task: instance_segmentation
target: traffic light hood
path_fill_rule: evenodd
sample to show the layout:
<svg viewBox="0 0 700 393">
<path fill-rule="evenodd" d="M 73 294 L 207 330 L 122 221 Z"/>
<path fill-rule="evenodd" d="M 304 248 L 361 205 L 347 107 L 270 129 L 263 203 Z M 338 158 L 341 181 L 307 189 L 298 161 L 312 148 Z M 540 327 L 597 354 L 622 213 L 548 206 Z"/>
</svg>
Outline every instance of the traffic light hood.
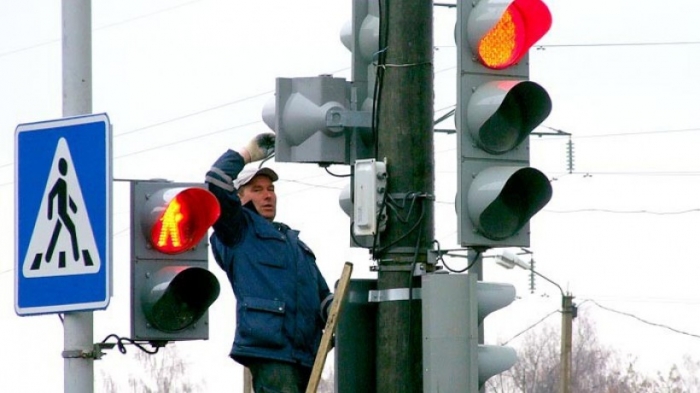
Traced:
<svg viewBox="0 0 700 393">
<path fill-rule="evenodd" d="M 234 187 L 237 189 L 249 183 L 255 176 L 262 175 L 269 177 L 273 182 L 278 180 L 278 176 L 276 172 L 270 168 L 266 167 L 258 168 L 252 166 L 244 169 L 233 182 Z"/>
</svg>

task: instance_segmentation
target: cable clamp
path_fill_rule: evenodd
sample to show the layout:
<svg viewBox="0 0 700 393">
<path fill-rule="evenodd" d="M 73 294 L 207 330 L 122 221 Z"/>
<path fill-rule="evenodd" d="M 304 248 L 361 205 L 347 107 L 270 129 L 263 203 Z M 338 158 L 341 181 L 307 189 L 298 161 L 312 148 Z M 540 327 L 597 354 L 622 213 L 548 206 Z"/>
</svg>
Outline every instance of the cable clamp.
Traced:
<svg viewBox="0 0 700 393">
<path fill-rule="evenodd" d="M 414 264 L 386 265 L 374 265 L 370 266 L 370 271 L 375 272 L 383 271 L 384 272 L 412 272 L 413 276 L 421 276 L 426 274 L 426 263 L 416 263 Z"/>
<path fill-rule="evenodd" d="M 61 355 L 65 359 L 87 359 L 100 360 L 105 353 L 101 351 L 104 349 L 112 349 L 116 344 L 97 343 L 93 345 L 93 350 L 88 352 L 81 350 L 64 350 Z"/>
<path fill-rule="evenodd" d="M 392 301 L 413 300 L 418 300 L 422 298 L 421 288 L 392 288 L 394 289 L 376 290 L 370 290 L 368 296 L 368 302 L 373 303 Z"/>
</svg>

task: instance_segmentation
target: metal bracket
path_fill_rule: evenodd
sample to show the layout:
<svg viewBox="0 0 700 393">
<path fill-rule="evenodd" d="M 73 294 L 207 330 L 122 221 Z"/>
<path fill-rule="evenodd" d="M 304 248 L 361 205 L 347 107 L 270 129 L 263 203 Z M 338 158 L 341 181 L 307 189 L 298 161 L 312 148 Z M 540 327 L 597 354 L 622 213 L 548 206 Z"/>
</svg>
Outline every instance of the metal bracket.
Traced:
<svg viewBox="0 0 700 393">
<path fill-rule="evenodd" d="M 417 263 L 414 265 L 412 264 L 394 265 L 385 266 L 377 265 L 370 266 L 370 271 L 375 272 L 381 271 L 390 272 L 399 272 L 404 271 L 408 272 L 412 271 L 414 276 L 423 276 L 426 272 L 426 268 L 425 263 Z"/>
<path fill-rule="evenodd" d="M 89 352 L 86 352 L 82 350 L 64 350 L 61 355 L 65 359 L 88 359 L 99 360 L 107 353 L 102 352 L 102 349 L 111 349 L 116 345 L 109 343 L 97 343 L 93 345 L 93 350 Z"/>
<path fill-rule="evenodd" d="M 372 113 L 368 111 L 360 111 L 344 110 L 339 108 L 335 108 L 326 113 L 326 124 L 328 128 L 333 129 L 341 130 L 345 128 L 358 128 L 371 129 Z"/>
<path fill-rule="evenodd" d="M 375 290 L 370 290 L 368 296 L 368 302 L 372 303 L 381 302 L 391 301 L 412 300 L 417 300 L 422 298 L 421 288 L 412 288 L 410 293 L 408 288 L 393 288 L 395 289 Z"/>
</svg>

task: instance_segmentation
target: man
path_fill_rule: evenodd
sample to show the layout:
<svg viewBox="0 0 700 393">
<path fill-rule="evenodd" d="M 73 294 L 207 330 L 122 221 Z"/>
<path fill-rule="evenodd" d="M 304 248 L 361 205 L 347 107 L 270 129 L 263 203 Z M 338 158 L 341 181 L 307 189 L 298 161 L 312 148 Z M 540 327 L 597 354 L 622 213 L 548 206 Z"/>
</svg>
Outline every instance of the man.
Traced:
<svg viewBox="0 0 700 393">
<path fill-rule="evenodd" d="M 219 266 L 226 272 L 236 298 L 237 327 L 230 356 L 251 370 L 255 392 L 296 393 L 305 391 L 320 341 L 326 313 L 332 299 L 330 291 L 316 264 L 314 255 L 310 248 L 299 239 L 299 232 L 291 229 L 285 224 L 274 222 L 277 200 L 274 185 L 279 176 L 271 169 L 244 165 L 269 157 L 274 150 L 274 134 L 259 134 L 245 147 L 237 151 L 229 150 L 218 159 L 206 176 L 207 188 L 217 196 L 221 206 L 221 216 L 213 226 L 214 231 L 211 237 L 212 252 Z"/>
</svg>

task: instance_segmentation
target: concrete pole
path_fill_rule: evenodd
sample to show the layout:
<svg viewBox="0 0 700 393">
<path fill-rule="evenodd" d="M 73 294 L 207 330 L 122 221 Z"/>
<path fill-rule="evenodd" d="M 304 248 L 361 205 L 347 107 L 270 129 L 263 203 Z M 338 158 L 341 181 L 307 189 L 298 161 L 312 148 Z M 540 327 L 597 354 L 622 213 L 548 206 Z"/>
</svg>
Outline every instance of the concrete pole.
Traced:
<svg viewBox="0 0 700 393">
<path fill-rule="evenodd" d="M 63 117 L 92 113 L 91 26 L 91 0 L 62 0 L 62 89 Z M 93 359 L 89 357 L 82 357 L 75 354 L 90 354 L 93 350 L 93 312 L 71 312 L 64 315 L 63 323 L 64 327 L 64 393 L 92 393 L 94 388 L 94 376 Z"/>
<path fill-rule="evenodd" d="M 569 295 L 562 295 L 562 302 L 561 349 L 560 384 L 560 393 L 570 393 L 571 389 L 572 340 L 573 302 L 572 304 L 573 296 Z"/>
<path fill-rule="evenodd" d="M 379 97 L 376 103 L 378 152 L 377 159 L 387 161 L 387 193 L 394 200 L 395 209 L 389 210 L 386 231 L 381 234 L 379 246 L 382 250 L 372 255 L 379 261 L 378 290 L 387 293 L 408 293 L 408 288 L 420 287 L 420 277 L 415 277 L 413 267 L 426 262 L 434 231 L 433 203 L 434 197 L 433 114 L 433 2 L 424 0 L 398 1 L 381 0 L 379 57 L 377 71 Z M 379 302 L 377 320 L 377 378 L 376 393 L 422 393 L 422 309 L 420 300 L 408 296 L 403 298 Z"/>
</svg>

